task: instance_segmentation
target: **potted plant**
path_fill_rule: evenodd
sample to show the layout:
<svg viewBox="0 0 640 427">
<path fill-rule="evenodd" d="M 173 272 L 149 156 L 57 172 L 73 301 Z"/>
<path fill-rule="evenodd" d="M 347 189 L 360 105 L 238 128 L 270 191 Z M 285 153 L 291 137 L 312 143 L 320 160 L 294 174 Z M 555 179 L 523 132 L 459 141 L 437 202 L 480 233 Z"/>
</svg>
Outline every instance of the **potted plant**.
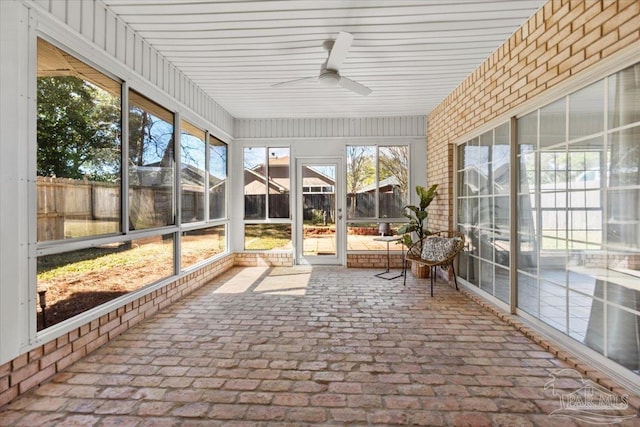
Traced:
<svg viewBox="0 0 640 427">
<path fill-rule="evenodd" d="M 404 211 L 403 215 L 409 219 L 409 222 L 401 226 L 398 230 L 398 234 L 403 234 L 402 241 L 407 248 L 411 248 L 413 244 L 423 239 L 429 232 L 425 229 L 425 225 L 428 215 L 427 209 L 431 203 L 435 198 L 437 194 L 437 183 L 427 189 L 422 186 L 416 186 L 416 192 L 420 199 L 419 206 L 411 205 L 407 205 L 403 207 Z M 428 277 L 428 266 L 422 266 L 412 263 L 412 271 L 416 277 Z M 416 250 L 421 250 L 421 248 L 416 248 Z"/>
</svg>

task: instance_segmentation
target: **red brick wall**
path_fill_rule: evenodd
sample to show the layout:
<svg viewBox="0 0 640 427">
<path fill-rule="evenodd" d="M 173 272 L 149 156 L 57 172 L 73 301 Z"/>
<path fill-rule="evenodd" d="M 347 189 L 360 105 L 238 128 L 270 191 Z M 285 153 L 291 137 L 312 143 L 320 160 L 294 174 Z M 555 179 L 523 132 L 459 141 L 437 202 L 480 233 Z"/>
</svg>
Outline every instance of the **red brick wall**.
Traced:
<svg viewBox="0 0 640 427">
<path fill-rule="evenodd" d="M 0 407 L 30 389 L 44 382 L 73 363 L 127 330 L 134 325 L 180 299 L 224 272 L 234 265 L 235 254 L 230 254 L 213 263 L 208 265 L 103 316 L 79 327 L 16 358 L 0 366 Z"/>
<path fill-rule="evenodd" d="M 373 252 L 365 254 L 347 254 L 347 268 L 374 268 L 384 270 L 387 264 L 387 256 L 386 252 Z M 390 268 L 394 268 L 398 269 L 403 267 L 403 254 L 399 253 L 391 253 L 389 259 Z"/>
<path fill-rule="evenodd" d="M 428 157 L 427 176 L 429 184 L 439 184 L 438 196 L 430 208 L 429 229 L 453 229 L 453 144 L 465 135 L 487 122 L 502 116 L 506 117 L 509 111 L 626 47 L 640 42 L 640 0 L 551 0 L 519 29 L 427 116 L 427 152 Z"/>
<path fill-rule="evenodd" d="M 235 254 L 235 260 L 234 265 L 246 267 L 267 266 L 275 267 L 282 266 L 293 266 L 293 257 L 292 253 L 281 252 L 241 252 Z"/>
</svg>

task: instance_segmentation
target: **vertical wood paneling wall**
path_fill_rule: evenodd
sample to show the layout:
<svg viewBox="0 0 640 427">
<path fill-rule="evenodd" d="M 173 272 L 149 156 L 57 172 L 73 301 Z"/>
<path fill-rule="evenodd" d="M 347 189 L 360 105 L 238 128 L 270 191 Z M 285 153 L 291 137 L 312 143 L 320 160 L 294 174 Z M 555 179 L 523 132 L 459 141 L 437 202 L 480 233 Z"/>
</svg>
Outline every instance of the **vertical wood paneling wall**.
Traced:
<svg viewBox="0 0 640 427">
<path fill-rule="evenodd" d="M 152 47 L 100 2 L 91 0 L 31 0 L 33 4 L 51 14 L 118 61 L 124 64 L 136 73 L 156 86 L 228 134 L 232 135 L 234 118 L 224 109 Z"/>
<path fill-rule="evenodd" d="M 270 138 L 338 138 L 363 137 L 421 137 L 426 136 L 426 116 L 399 116 L 397 117 L 332 118 L 279 119 L 236 119 L 233 135 L 237 139 Z"/>
</svg>

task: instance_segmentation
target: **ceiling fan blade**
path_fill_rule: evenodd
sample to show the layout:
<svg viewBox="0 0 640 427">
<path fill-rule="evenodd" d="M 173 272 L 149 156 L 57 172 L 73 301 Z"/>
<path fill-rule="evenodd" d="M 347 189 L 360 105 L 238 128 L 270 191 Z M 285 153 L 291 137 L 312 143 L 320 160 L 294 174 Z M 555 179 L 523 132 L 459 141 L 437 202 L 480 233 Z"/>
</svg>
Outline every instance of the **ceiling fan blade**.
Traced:
<svg viewBox="0 0 640 427">
<path fill-rule="evenodd" d="M 353 35 L 349 33 L 344 32 L 340 32 L 332 47 L 327 60 L 326 65 L 326 69 L 338 71 L 347 54 L 353 40 Z"/>
<path fill-rule="evenodd" d="M 302 78 L 284 82 L 273 84 L 272 83 L 271 87 L 279 87 L 293 85 L 306 80 L 314 80 L 318 78 L 316 77 L 305 77 L 307 78 Z"/>
<path fill-rule="evenodd" d="M 344 88 L 361 95 L 365 96 L 369 95 L 372 91 L 371 89 L 361 84 L 343 76 L 341 76 L 340 81 L 340 85 Z"/>
</svg>

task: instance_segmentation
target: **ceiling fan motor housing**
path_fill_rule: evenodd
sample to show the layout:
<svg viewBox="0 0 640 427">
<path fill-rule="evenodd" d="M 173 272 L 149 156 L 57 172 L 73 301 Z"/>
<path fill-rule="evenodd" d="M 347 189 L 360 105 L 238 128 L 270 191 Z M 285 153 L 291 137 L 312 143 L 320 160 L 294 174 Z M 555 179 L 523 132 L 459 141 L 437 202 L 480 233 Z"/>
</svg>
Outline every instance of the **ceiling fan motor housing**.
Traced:
<svg viewBox="0 0 640 427">
<path fill-rule="evenodd" d="M 332 86 L 340 86 L 352 92 L 365 96 L 371 94 L 371 89 L 357 82 L 346 77 L 341 77 L 339 71 L 353 40 L 352 34 L 341 31 L 335 40 L 326 40 L 323 44 L 323 48 L 329 52 L 327 59 L 321 66 L 317 80 L 321 85 L 329 87 Z M 278 83 L 271 86 L 288 86 L 303 81 L 317 79 L 314 77 L 306 77 L 284 82 Z"/>
<path fill-rule="evenodd" d="M 320 83 L 326 86 L 337 86 L 340 82 L 341 78 L 337 71 L 331 70 L 323 69 L 319 75 L 318 79 Z"/>
</svg>

